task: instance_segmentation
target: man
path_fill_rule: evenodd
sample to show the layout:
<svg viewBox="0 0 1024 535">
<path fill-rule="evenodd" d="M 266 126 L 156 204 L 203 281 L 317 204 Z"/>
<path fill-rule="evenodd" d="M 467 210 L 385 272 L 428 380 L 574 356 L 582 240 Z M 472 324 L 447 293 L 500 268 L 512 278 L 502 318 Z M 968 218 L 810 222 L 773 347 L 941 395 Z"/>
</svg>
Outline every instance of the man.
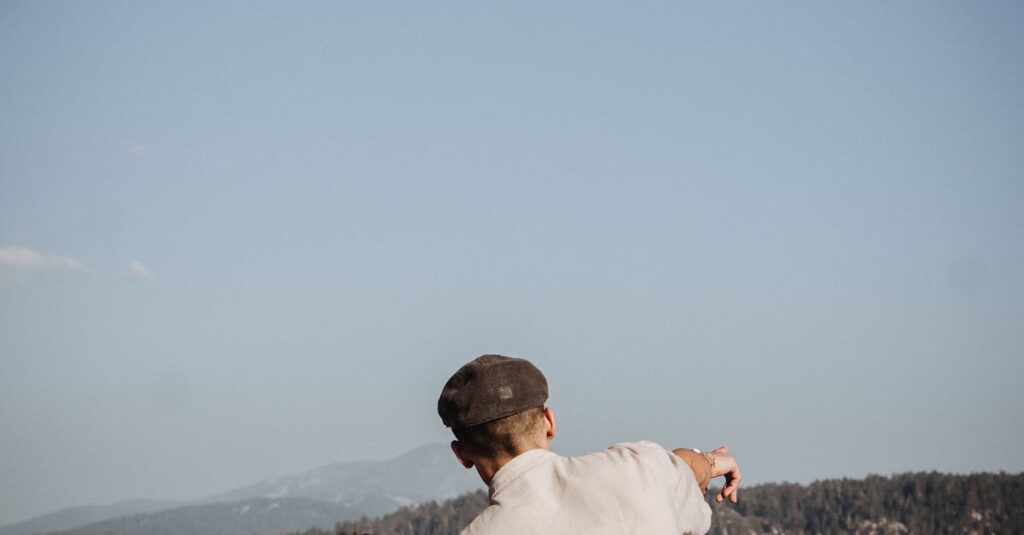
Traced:
<svg viewBox="0 0 1024 535">
<path fill-rule="evenodd" d="M 475 468 L 489 489 L 490 505 L 463 531 L 463 535 L 589 534 L 658 534 L 706 533 L 710 527 L 711 510 L 703 497 L 710 479 L 724 475 L 726 484 L 715 500 L 736 502 L 740 475 L 737 463 L 725 447 L 703 454 L 699 450 L 677 449 L 670 452 L 651 442 L 619 443 L 603 451 L 577 457 L 563 457 L 551 452 L 549 441 L 555 437 L 555 422 L 552 410 L 544 405 L 549 395 L 546 377 L 528 360 L 486 354 L 464 365 L 446 382 L 438 402 L 438 412 L 444 424 L 451 428 L 456 438 L 450 445 L 457 458 L 467 468 Z"/>
</svg>

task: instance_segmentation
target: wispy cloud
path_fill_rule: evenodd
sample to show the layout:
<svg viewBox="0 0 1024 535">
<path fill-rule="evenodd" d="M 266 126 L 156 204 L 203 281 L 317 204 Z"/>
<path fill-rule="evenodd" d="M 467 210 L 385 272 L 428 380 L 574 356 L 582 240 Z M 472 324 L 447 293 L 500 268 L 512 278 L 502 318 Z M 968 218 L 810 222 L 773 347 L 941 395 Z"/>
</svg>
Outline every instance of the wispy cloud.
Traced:
<svg viewBox="0 0 1024 535">
<path fill-rule="evenodd" d="M 89 268 L 82 262 L 70 256 L 47 254 L 26 247 L 16 246 L 0 247 L 0 270 L 14 272 L 25 272 L 30 273 L 44 271 L 68 270 L 84 272 Z"/>
<path fill-rule="evenodd" d="M 129 275 L 137 280 L 148 282 L 155 280 L 155 276 L 151 269 L 139 261 L 134 261 L 129 264 L 128 271 Z"/>
</svg>

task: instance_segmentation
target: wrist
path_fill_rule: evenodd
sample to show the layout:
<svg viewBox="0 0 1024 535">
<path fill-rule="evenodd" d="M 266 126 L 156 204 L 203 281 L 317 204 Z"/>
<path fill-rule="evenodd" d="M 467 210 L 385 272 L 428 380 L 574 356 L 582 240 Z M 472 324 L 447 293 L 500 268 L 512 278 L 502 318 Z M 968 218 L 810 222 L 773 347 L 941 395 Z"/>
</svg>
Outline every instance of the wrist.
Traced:
<svg viewBox="0 0 1024 535">
<path fill-rule="evenodd" d="M 692 451 L 702 456 L 707 463 L 708 467 L 709 478 L 712 478 L 716 476 L 715 470 L 717 463 L 716 457 L 713 452 L 703 451 L 696 448 L 692 448 Z"/>
</svg>

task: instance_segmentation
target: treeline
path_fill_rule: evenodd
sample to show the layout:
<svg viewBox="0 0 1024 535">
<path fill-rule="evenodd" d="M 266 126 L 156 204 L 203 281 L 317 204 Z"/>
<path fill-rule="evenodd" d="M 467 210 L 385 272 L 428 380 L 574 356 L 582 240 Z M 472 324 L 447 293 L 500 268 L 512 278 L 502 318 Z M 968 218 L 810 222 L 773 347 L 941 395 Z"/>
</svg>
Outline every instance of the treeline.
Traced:
<svg viewBox="0 0 1024 535">
<path fill-rule="evenodd" d="M 720 515 L 723 523 L 738 517 L 744 521 L 744 527 L 759 532 L 781 531 L 801 533 L 1024 533 L 1024 475 L 993 474 L 951 475 L 933 472 L 896 475 L 891 477 L 872 476 L 861 480 L 824 480 L 807 485 L 787 484 L 763 484 L 741 491 L 742 501 L 731 507 L 737 515 Z M 729 525 L 723 525 L 716 533 L 725 533 Z"/>
<path fill-rule="evenodd" d="M 819 481 L 809 485 L 787 484 L 767 484 L 741 489 L 741 501 L 734 505 L 711 504 L 715 512 L 711 533 L 723 535 L 742 533 L 783 533 L 806 534 L 851 533 L 862 534 L 881 533 L 996 533 L 1015 534 L 1024 533 L 1024 474 L 991 474 L 951 475 L 932 472 L 903 474 L 890 477 L 873 476 L 859 480 L 844 479 Z M 339 524 L 332 530 L 314 529 L 292 535 L 345 535 L 370 533 L 376 535 L 455 535 L 486 507 L 487 495 L 481 491 L 439 504 L 431 503 L 404 509 L 383 517 Z"/>
<path fill-rule="evenodd" d="M 488 504 L 488 495 L 482 490 L 440 503 L 431 502 L 417 506 L 404 508 L 394 513 L 378 518 L 337 524 L 333 530 L 311 529 L 296 535 L 361 535 L 365 534 L 440 535 L 456 535 L 478 515 Z"/>
</svg>

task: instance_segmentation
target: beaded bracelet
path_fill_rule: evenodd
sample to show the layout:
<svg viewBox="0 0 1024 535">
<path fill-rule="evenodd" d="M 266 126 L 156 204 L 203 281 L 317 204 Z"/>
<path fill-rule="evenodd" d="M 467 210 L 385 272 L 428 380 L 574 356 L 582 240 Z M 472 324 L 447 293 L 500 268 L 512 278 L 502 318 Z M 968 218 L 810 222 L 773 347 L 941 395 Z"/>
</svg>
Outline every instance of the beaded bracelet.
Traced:
<svg viewBox="0 0 1024 535">
<path fill-rule="evenodd" d="M 701 453 L 710 464 L 710 470 L 713 474 L 716 464 L 716 457 L 710 452 L 703 452 Z"/>
<path fill-rule="evenodd" d="M 696 448 L 691 448 L 694 452 L 702 455 L 709 463 L 711 472 L 713 473 L 716 463 L 716 459 L 713 453 L 709 452 L 703 452 Z"/>
</svg>

